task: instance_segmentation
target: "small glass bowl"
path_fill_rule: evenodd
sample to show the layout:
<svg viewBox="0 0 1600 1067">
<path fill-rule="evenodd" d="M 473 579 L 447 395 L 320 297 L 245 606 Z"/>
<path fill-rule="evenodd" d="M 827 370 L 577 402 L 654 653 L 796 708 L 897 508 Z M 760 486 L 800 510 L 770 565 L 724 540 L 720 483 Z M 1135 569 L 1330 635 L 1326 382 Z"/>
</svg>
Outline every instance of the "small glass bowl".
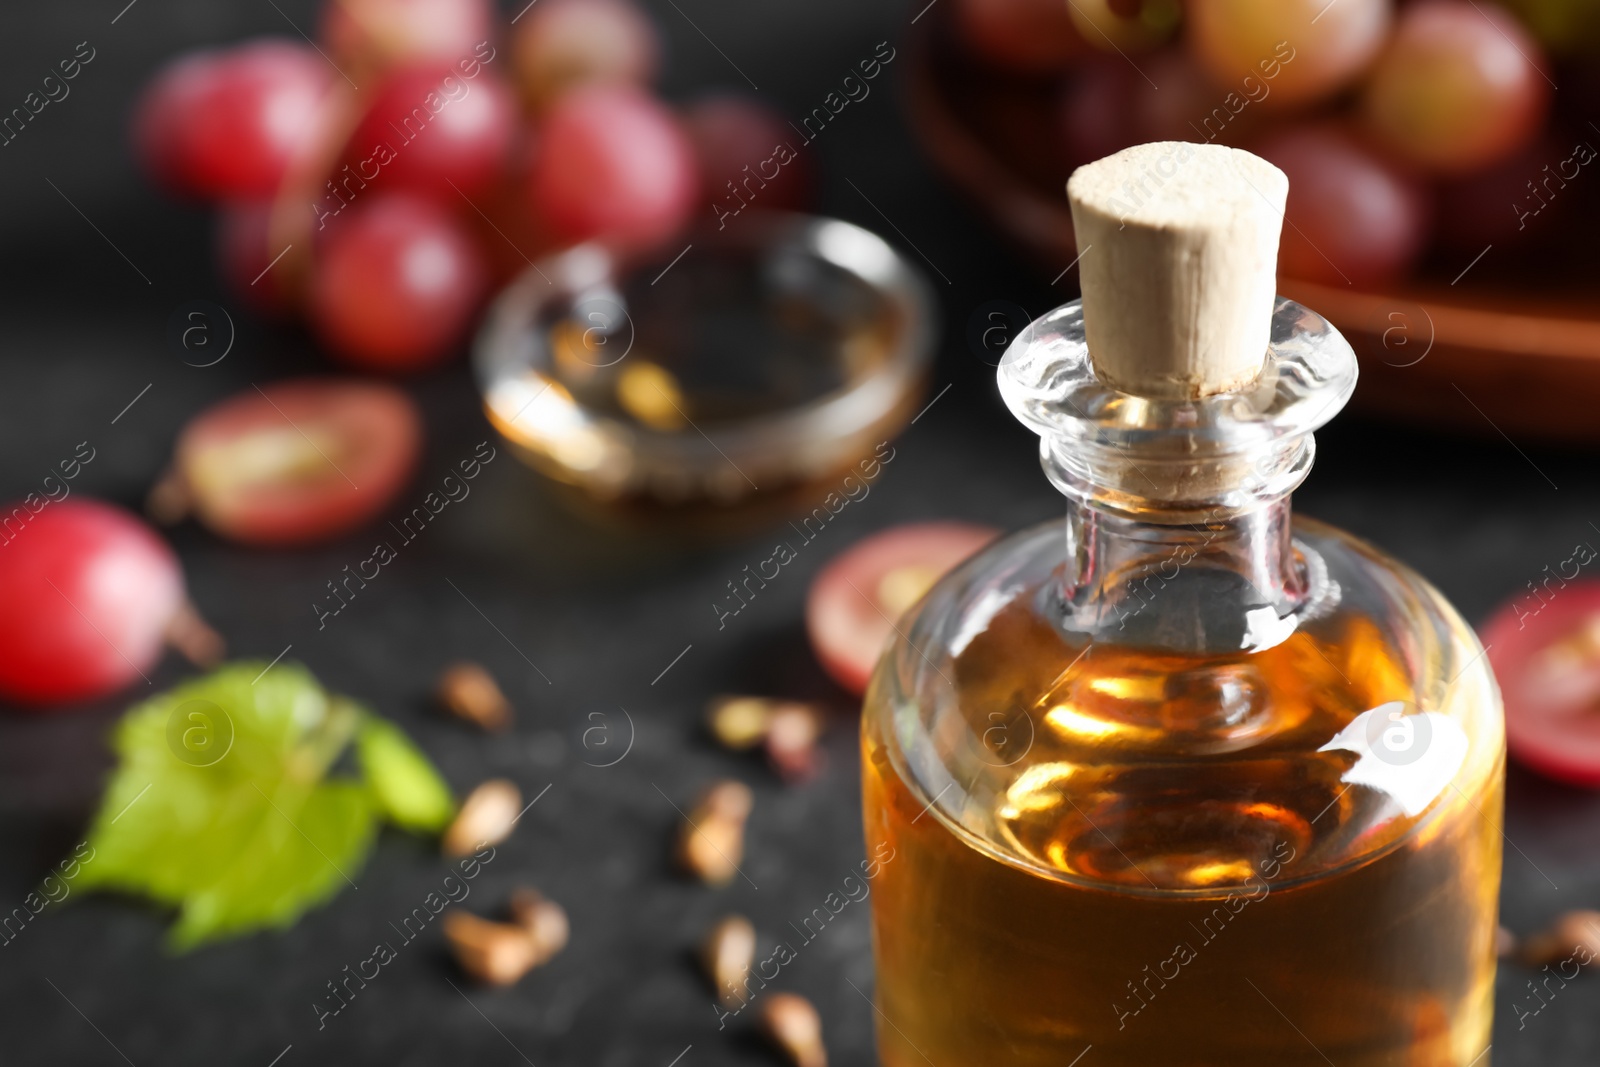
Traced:
<svg viewBox="0 0 1600 1067">
<path fill-rule="evenodd" d="M 834 219 L 773 213 L 748 214 L 723 230 L 707 228 L 653 257 L 622 263 L 600 245 L 582 245 L 551 257 L 527 270 L 497 298 L 476 340 L 474 362 L 488 417 L 516 454 L 586 512 L 643 522 L 655 528 L 747 529 L 811 507 L 859 461 L 906 426 L 923 394 L 935 331 L 933 302 L 925 279 L 881 238 L 855 225 Z"/>
</svg>

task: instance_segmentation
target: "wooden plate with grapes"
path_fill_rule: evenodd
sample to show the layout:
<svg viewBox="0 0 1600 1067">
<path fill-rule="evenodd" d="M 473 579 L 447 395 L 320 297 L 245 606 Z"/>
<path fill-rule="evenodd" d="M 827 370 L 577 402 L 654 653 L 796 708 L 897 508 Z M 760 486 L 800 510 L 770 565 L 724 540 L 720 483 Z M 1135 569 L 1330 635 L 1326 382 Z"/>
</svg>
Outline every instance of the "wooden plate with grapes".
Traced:
<svg viewBox="0 0 1600 1067">
<path fill-rule="evenodd" d="M 1076 166 L 1135 143 L 1156 140 L 1212 141 L 1252 150 L 1284 168 L 1292 184 L 1279 263 L 1281 292 L 1328 316 L 1350 338 L 1363 364 L 1356 403 L 1365 410 L 1527 438 L 1600 439 L 1600 266 L 1595 255 L 1600 175 L 1600 13 L 1577 0 L 1410 0 L 942 0 L 917 17 L 910 49 L 908 96 L 915 131 L 937 165 L 1068 287 L 1077 253 L 1063 182 Z"/>
</svg>

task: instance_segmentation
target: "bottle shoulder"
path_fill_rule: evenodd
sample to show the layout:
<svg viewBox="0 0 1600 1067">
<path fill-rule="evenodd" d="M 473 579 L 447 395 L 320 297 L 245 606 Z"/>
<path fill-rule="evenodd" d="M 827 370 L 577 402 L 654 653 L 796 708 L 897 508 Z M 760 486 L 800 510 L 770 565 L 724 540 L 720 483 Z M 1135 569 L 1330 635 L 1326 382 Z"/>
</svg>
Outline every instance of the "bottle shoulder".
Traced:
<svg viewBox="0 0 1600 1067">
<path fill-rule="evenodd" d="M 1209 891 L 1245 883 L 1262 866 L 1292 854 L 1291 877 L 1314 877 L 1398 845 L 1447 808 L 1471 803 L 1497 782 L 1504 755 L 1499 695 L 1475 635 L 1448 602 L 1415 572 L 1348 534 L 1315 521 L 1296 519 L 1293 545 L 1310 578 L 1307 599 L 1274 640 L 1234 652 L 1179 654 L 1120 640 L 1117 630 L 1086 636 L 1064 628 L 1058 607 L 1071 547 L 1054 521 L 1008 537 L 951 573 L 915 609 L 882 659 L 867 698 L 867 747 L 954 830 L 1008 860 L 1045 874 L 1130 888 Z M 1201 610 L 1170 568 L 1128 579 L 1146 583 L 1138 611 L 1153 613 Z"/>
</svg>

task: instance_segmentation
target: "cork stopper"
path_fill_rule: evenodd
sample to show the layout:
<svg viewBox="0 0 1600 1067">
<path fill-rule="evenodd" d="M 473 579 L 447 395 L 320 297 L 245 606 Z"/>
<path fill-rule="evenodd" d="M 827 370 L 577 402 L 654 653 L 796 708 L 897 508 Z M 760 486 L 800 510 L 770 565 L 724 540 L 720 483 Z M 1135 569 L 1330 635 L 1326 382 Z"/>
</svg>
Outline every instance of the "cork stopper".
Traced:
<svg viewBox="0 0 1600 1067">
<path fill-rule="evenodd" d="M 1154 399 L 1192 399 L 1242 389 L 1258 377 L 1267 354 L 1275 299 L 1276 258 L 1289 181 L 1280 169 L 1250 153 L 1220 145 L 1160 142 L 1136 146 L 1076 169 L 1067 184 L 1079 254 L 1084 330 L 1095 374 L 1121 392 Z"/>
</svg>

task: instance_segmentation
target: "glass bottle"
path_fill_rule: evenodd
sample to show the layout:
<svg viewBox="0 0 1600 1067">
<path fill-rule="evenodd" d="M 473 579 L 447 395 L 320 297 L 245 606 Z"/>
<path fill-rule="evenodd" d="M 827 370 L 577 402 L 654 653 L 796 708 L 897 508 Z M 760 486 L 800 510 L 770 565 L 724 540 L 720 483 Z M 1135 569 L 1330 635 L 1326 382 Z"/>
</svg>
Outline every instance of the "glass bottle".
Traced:
<svg viewBox="0 0 1600 1067">
<path fill-rule="evenodd" d="M 1040 438 L 1044 470 L 1067 498 L 1067 519 L 1020 532 L 988 548 L 943 579 L 901 623 L 867 693 L 863 724 L 865 825 L 873 882 L 880 1058 L 887 1067 L 1134 1067 L 1225 1064 L 1453 1067 L 1488 1064 L 1505 753 L 1499 693 L 1473 631 L 1425 580 L 1346 533 L 1290 515 L 1289 495 L 1311 468 L 1314 431 L 1347 401 L 1357 376 L 1353 351 L 1316 313 L 1271 295 L 1277 214 L 1269 242 L 1243 240 L 1236 222 L 1187 218 L 1193 203 L 1237 194 L 1235 149 L 1145 145 L 1092 165 L 1117 189 L 1174 153 L 1184 156 L 1150 202 L 1122 201 L 1095 216 L 1092 191 L 1069 186 L 1084 255 L 1083 298 L 1039 318 L 1014 343 L 999 371 L 1002 396 Z M 1241 337 L 1270 335 L 1243 383 L 1183 344 L 1222 325 Z M 1193 306 L 1194 277 L 1223 265 L 1260 276 L 1210 308 Z M 1130 360 L 1101 359 L 1132 337 L 1145 347 Z M 1265 185 L 1264 163 L 1248 156 L 1247 184 Z M 1109 385 L 1114 366 L 1142 388 Z M 1115 319 L 1143 315 L 1118 337 Z"/>
</svg>

